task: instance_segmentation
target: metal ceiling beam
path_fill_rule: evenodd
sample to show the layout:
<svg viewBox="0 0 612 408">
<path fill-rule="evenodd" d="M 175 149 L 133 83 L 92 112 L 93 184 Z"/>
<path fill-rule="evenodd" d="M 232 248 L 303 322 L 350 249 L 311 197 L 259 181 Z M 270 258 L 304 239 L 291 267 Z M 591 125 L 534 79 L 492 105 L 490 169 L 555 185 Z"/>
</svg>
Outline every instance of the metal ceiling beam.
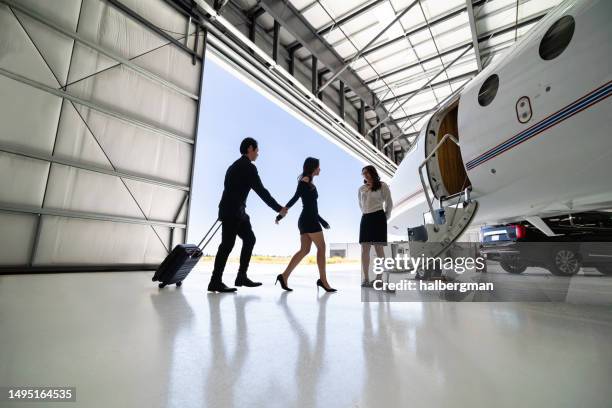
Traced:
<svg viewBox="0 0 612 408">
<path fill-rule="evenodd" d="M 473 46 L 475 52 L 478 69 L 479 73 L 482 69 L 482 61 L 479 48 L 478 36 L 477 31 L 475 18 L 473 8 L 472 0 L 466 0 L 466 8 L 468 16 L 471 31 Z"/>
<path fill-rule="evenodd" d="M 435 37 L 428 20 L 421 1 L 419 1 L 419 7 L 424 20 L 427 25 L 428 32 L 437 54 L 440 55 L 440 50 L 436 41 L 436 37 Z M 421 69 L 425 72 L 426 70 L 421 63 L 415 49 L 415 55 L 417 56 L 417 60 L 421 65 Z M 430 87 L 435 98 L 437 102 L 438 100 L 437 96 L 434 91 L 430 85 Z M 448 73 L 445 74 L 447 78 L 448 84 L 452 91 L 452 87 L 448 79 Z M 440 63 L 444 66 L 444 62 L 440 56 Z M 407 38 L 410 44 L 412 45 L 412 42 Z"/>
<path fill-rule="evenodd" d="M 320 87 L 320 91 L 324 90 L 331 83 L 340 75 L 352 64 L 361 58 L 364 52 L 389 29 L 397 22 L 409 11 L 416 5 L 419 3 L 419 0 L 414 0 L 411 4 L 402 11 L 396 15 L 394 19 L 388 24 L 376 35 L 360 50 L 347 62 L 346 62 L 338 69 L 334 70 L 335 72 L 329 80 L 324 84 Z"/>
<path fill-rule="evenodd" d="M 466 7 L 460 7 L 462 8 L 457 8 L 439 16 L 439 17 L 429 21 L 429 24 L 422 24 L 407 32 L 399 36 L 384 42 L 375 46 L 364 52 L 362 56 L 365 57 L 386 47 L 392 44 L 403 40 L 407 36 L 411 36 L 425 30 L 438 24 L 444 22 L 461 14 L 466 11 Z M 479 0 L 474 2 L 474 6 L 478 6 L 485 3 L 486 0 Z"/>
<path fill-rule="evenodd" d="M 400 122 L 405 121 L 410 119 L 419 118 L 429 113 L 432 113 L 439 108 L 436 105 L 435 107 L 422 111 L 411 114 L 407 116 L 396 118 L 395 121 L 399 123 Z"/>
<path fill-rule="evenodd" d="M 547 14 L 550 9 L 544 11 L 527 18 L 520 20 L 517 24 L 513 23 L 505 25 L 497 29 L 487 32 L 483 34 L 478 38 L 478 43 L 483 42 L 488 40 L 492 37 L 507 33 L 508 32 L 514 31 L 519 28 L 535 23 L 542 19 Z"/>
<path fill-rule="evenodd" d="M 515 23 L 515 41 L 517 40 L 518 34 L 518 24 L 519 6 L 519 0 L 516 0 L 516 4 Z"/>
<path fill-rule="evenodd" d="M 407 133 L 391 139 L 384 144 L 383 147 L 384 148 L 392 144 L 396 141 L 400 140 L 404 138 L 413 138 L 418 136 L 420 132 L 413 132 L 411 133 Z"/>
<path fill-rule="evenodd" d="M 382 74 L 379 76 L 365 81 L 366 84 L 369 85 L 397 74 L 410 69 L 418 67 L 422 64 L 430 62 L 464 49 L 470 43 L 463 43 L 458 46 L 429 57 L 423 59 L 419 62 L 412 63 L 412 64 L 395 69 Z"/>
<path fill-rule="evenodd" d="M 472 47 L 471 43 L 465 50 L 452 61 L 440 70 L 423 85 L 409 96 L 396 108 L 389 114 L 393 114 L 399 110 L 410 100 L 424 89 L 428 87 L 437 77 L 441 75 L 445 72 L 468 52 Z"/>
<path fill-rule="evenodd" d="M 507 33 L 515 30 L 515 26 L 514 23 L 501 27 L 495 30 L 492 30 L 479 36 L 478 43 L 484 42 L 488 40 L 492 37 Z M 402 72 L 419 66 L 418 62 L 403 67 L 397 68 L 382 74 L 378 77 L 369 79 L 365 81 L 366 85 L 370 85 L 376 82 L 380 79 L 384 79 Z M 520 21 L 516 27 L 520 28 L 527 25 L 533 24 L 538 21 L 546 15 L 547 11 Z M 441 56 L 449 55 L 462 49 L 468 45 L 474 43 L 471 41 L 459 45 L 439 54 Z M 425 63 L 437 59 L 439 55 L 435 55 L 421 60 L 421 63 Z"/>
<path fill-rule="evenodd" d="M 475 70 L 463 74 L 440 81 L 431 84 L 428 86 L 433 88 L 437 87 L 447 85 L 450 80 L 451 82 L 470 78 L 476 75 L 479 72 Z M 392 98 L 388 98 L 382 101 L 383 105 L 384 104 L 410 96 L 418 90 L 414 90 L 412 91 L 406 92 L 402 94 L 396 95 L 398 96 Z"/>
<path fill-rule="evenodd" d="M 510 24 L 483 34 L 478 37 L 478 41 L 479 43 L 487 40 L 489 36 L 503 34 L 510 31 L 514 31 L 519 28 L 536 22 L 546 15 L 550 9 L 547 10 L 520 21 L 516 25 L 514 21 Z M 427 29 L 427 25 L 424 24 L 404 34 L 373 47 L 363 54 L 364 57 L 370 54 L 380 50 L 396 42 L 403 40 L 405 36 L 410 36 L 419 32 Z M 466 7 L 462 7 L 451 11 L 429 22 L 429 25 L 432 26 L 445 21 L 458 15 L 466 11 Z M 495 15 L 515 8 L 514 4 L 513 5 L 505 6 L 490 15 Z M 473 7 L 478 7 L 483 5 L 489 0 L 479 0 L 473 2 Z M 455 48 L 463 48 L 464 44 Z M 374 79 L 368 81 L 376 81 Z"/>
<path fill-rule="evenodd" d="M 447 65 L 445 66 L 437 73 L 431 78 L 415 92 L 401 103 L 397 108 L 393 110 L 376 125 L 368 133 L 372 132 L 376 127 L 380 126 L 391 118 L 391 115 L 399 110 L 410 100 L 424 89 L 430 85 L 433 81 L 435 79 L 442 74 L 472 48 L 471 43 L 463 52 Z M 395 134 L 394 137 L 398 137 Z"/>
<path fill-rule="evenodd" d="M 308 49 L 311 54 L 317 57 L 318 61 L 329 68 L 330 70 L 335 72 L 341 69 L 345 64 L 344 60 L 329 43 L 319 36 L 314 28 L 300 12 L 289 2 L 282 0 L 261 0 L 260 5 L 292 35 Z M 381 106 L 378 99 L 372 100 L 372 96 L 371 91 L 363 81 L 352 69 L 348 68 L 343 71 L 338 77 L 342 81 L 370 106 L 375 109 L 379 117 L 386 117 L 390 115 L 383 106 Z M 392 121 L 387 125 L 394 136 L 401 134 L 401 129 Z"/>
<path fill-rule="evenodd" d="M 372 2 L 363 6 L 343 17 L 337 20 L 335 24 L 333 22 L 329 24 L 325 27 L 317 31 L 318 35 L 322 36 L 330 32 L 332 29 L 337 28 L 354 19 L 360 16 L 369 10 L 384 2 L 389 0 L 376 0 Z M 294 51 L 302 47 L 303 45 L 298 42 L 294 42 L 287 47 L 289 51 L 293 50 Z"/>
</svg>

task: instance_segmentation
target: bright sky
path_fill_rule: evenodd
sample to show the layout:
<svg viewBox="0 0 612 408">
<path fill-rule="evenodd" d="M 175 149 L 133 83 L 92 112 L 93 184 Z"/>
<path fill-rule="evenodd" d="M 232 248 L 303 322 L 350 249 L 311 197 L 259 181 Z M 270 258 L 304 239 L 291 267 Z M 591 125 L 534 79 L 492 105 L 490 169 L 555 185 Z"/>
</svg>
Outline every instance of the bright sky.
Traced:
<svg viewBox="0 0 612 408">
<path fill-rule="evenodd" d="M 361 173 L 362 163 L 287 112 L 213 61 L 209 57 L 205 65 L 202 108 L 199 127 L 191 219 L 188 242 L 196 244 L 216 218 L 225 173 L 228 166 L 240 156 L 239 147 L 240 141 L 247 136 L 254 137 L 259 143 L 260 155 L 255 163 L 264 185 L 282 206 L 294 195 L 298 176 L 301 172 L 304 159 L 308 156 L 320 159 L 321 173 L 314 181 L 319 193 L 319 212 L 331 225 L 331 230 L 324 230 L 327 243 L 357 242 L 361 214 L 357 203 L 357 189 L 362 183 Z M 270 255 L 285 255 L 294 253 L 299 247 L 299 235 L 297 221 L 302 206 L 300 200 L 291 208 L 287 217 L 277 226 L 274 222 L 276 214 L 252 190 L 247 201 L 247 209 L 257 240 L 253 254 Z M 220 231 L 204 253 L 215 254 L 220 237 Z M 237 256 L 242 242 L 238 239 L 232 256 Z"/>
</svg>

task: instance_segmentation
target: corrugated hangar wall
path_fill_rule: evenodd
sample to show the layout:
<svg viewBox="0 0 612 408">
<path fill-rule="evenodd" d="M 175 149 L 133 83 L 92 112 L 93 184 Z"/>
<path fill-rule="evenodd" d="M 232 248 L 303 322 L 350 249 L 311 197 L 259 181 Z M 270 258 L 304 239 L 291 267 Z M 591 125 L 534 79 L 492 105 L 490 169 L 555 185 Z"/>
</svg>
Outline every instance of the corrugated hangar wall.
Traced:
<svg viewBox="0 0 612 408">
<path fill-rule="evenodd" d="M 38 268 L 126 266 L 135 267 L 160 263 L 174 243 L 185 241 L 201 81 L 203 44 L 202 35 L 188 19 L 160 0 L 122 0 L 120 5 L 108 0 L 0 0 L 0 268 L 18 268 L 25 271 Z M 121 7 L 122 3 L 165 31 L 160 32 L 131 17 Z"/>
</svg>

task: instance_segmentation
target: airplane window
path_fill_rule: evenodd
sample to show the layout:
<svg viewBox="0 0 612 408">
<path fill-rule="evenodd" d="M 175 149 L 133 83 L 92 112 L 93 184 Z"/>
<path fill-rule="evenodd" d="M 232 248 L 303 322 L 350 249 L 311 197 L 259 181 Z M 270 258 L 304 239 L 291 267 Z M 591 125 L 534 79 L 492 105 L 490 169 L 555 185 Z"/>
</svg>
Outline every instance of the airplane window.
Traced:
<svg viewBox="0 0 612 408">
<path fill-rule="evenodd" d="M 572 16 L 566 15 L 557 20 L 548 30 L 543 37 L 539 47 L 539 55 L 545 60 L 552 60 L 561 54 L 569 44 L 572 38 L 574 32 L 575 24 L 574 18 Z"/>
<path fill-rule="evenodd" d="M 494 74 L 486 79 L 482 85 L 479 91 L 478 97 L 478 101 L 481 106 L 487 106 L 492 102 L 496 95 L 498 89 L 499 83 L 499 79 L 498 75 Z"/>
</svg>

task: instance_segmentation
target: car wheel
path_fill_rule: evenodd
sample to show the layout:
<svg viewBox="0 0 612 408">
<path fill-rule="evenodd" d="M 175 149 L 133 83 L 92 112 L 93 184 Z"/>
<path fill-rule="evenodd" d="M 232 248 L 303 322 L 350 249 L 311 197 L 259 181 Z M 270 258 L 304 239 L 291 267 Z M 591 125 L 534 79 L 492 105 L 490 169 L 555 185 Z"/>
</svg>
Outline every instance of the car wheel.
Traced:
<svg viewBox="0 0 612 408">
<path fill-rule="evenodd" d="M 502 260 L 504 261 L 500 261 L 500 265 L 504 271 L 505 271 L 512 274 L 520 274 L 524 272 L 527 268 L 527 266 L 522 263 L 518 260 Z"/>
<path fill-rule="evenodd" d="M 572 276 L 578 273 L 581 267 L 581 261 L 576 250 L 569 248 L 559 248 L 554 250 L 553 249 L 550 270 L 551 273 L 557 276 Z"/>
<path fill-rule="evenodd" d="M 604 265 L 606 266 L 601 266 L 595 268 L 602 274 L 605 275 L 612 276 L 612 265 Z"/>
</svg>

